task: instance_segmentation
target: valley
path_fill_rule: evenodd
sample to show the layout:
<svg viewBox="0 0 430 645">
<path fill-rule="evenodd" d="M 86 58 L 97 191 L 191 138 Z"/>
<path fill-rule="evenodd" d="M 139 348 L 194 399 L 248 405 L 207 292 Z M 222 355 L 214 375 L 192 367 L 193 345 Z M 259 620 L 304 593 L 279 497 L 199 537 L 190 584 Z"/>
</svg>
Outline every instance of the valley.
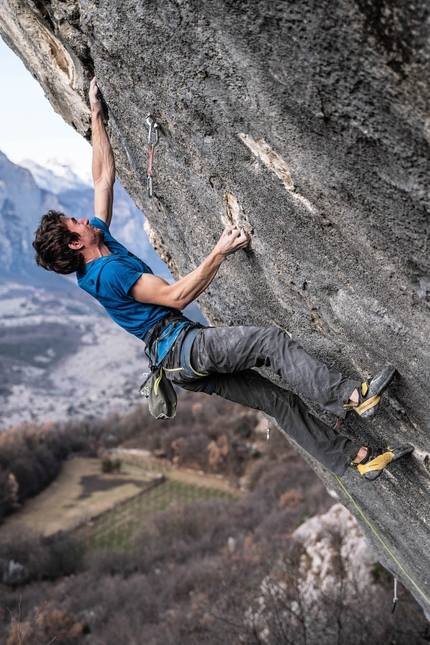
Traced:
<svg viewBox="0 0 430 645">
<path fill-rule="evenodd" d="M 2 286 L 0 295 L 0 429 L 6 429 L 28 421 L 43 422 L 63 419 L 105 416 L 114 411 L 127 412 L 142 400 L 138 391 L 147 363 L 142 342 L 117 327 L 96 303 L 78 293 L 77 288 L 64 293 L 56 292 L 12 282 Z"/>
</svg>

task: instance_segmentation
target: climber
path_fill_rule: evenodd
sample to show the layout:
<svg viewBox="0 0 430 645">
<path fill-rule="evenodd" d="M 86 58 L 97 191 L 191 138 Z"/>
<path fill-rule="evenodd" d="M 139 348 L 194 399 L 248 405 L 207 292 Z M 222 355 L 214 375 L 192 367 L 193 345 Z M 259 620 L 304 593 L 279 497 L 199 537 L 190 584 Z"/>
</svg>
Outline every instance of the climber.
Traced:
<svg viewBox="0 0 430 645">
<path fill-rule="evenodd" d="M 79 286 L 98 300 L 115 322 L 151 347 L 157 346 L 156 363 L 162 366 L 171 382 L 185 389 L 213 394 L 262 411 L 275 418 L 280 427 L 306 451 L 331 471 L 341 476 L 351 464 L 368 480 L 375 480 L 387 465 L 414 450 L 408 443 L 386 450 L 372 446 L 363 446 L 340 434 L 311 414 L 299 396 L 274 384 L 252 368 L 266 366 L 299 392 L 341 419 L 350 411 L 355 411 L 364 419 L 371 419 L 378 410 L 382 394 L 391 383 L 396 370 L 389 365 L 373 378 L 358 383 L 333 370 L 309 355 L 281 329 L 274 327 L 204 327 L 187 319 L 180 312 L 207 288 L 226 259 L 249 244 L 250 236 L 245 230 L 230 226 L 226 228 L 212 251 L 196 269 L 172 285 L 152 273 L 151 269 L 112 237 L 109 230 L 112 214 L 115 167 L 113 153 L 104 125 L 102 108 L 95 79 L 92 79 L 89 95 L 92 118 L 94 200 L 95 216 L 92 220 L 71 218 L 52 210 L 43 216 L 35 235 L 36 262 L 44 268 L 62 274 L 76 273 Z"/>
</svg>

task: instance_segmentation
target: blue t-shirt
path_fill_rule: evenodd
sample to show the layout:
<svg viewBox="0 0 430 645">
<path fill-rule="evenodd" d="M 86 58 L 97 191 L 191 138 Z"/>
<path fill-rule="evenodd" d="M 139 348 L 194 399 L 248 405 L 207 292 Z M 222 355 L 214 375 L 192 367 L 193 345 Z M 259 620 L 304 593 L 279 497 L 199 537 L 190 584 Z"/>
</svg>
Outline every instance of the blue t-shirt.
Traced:
<svg viewBox="0 0 430 645">
<path fill-rule="evenodd" d="M 138 302 L 128 292 L 143 273 L 154 273 L 143 261 L 131 253 L 111 235 L 105 222 L 95 216 L 89 223 L 93 226 L 102 230 L 104 234 L 104 243 L 112 254 L 97 259 L 86 264 L 84 271 L 76 273 L 78 284 L 81 288 L 97 299 L 114 321 L 125 330 L 143 340 L 146 333 L 157 322 L 173 311 L 168 307 Z M 171 334 L 167 333 L 169 328 L 163 330 L 163 341 L 158 343 L 158 363 L 162 360 L 171 348 L 182 328 L 190 322 L 185 321 L 176 325 Z"/>
</svg>

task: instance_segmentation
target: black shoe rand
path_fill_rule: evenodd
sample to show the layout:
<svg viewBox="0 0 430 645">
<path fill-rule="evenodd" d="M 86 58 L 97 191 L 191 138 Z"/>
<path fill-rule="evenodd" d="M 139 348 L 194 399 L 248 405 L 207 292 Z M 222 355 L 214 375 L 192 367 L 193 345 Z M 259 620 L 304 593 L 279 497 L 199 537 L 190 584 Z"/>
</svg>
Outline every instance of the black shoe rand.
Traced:
<svg viewBox="0 0 430 645">
<path fill-rule="evenodd" d="M 388 448 L 385 452 L 381 449 L 373 447 L 368 447 L 368 454 L 366 458 L 366 462 L 357 464 L 357 468 L 361 475 L 366 479 L 372 481 L 378 478 L 384 469 L 391 463 L 399 459 L 408 454 L 413 453 L 414 447 L 409 444 L 403 444 L 393 448 Z"/>
</svg>

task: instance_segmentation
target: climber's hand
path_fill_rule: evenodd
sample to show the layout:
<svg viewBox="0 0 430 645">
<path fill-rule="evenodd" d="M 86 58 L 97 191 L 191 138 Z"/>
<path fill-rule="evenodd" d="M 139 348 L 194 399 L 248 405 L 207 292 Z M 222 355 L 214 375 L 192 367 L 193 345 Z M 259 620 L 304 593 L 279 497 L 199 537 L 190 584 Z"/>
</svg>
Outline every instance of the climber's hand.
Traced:
<svg viewBox="0 0 430 645">
<path fill-rule="evenodd" d="M 89 96 L 90 104 L 92 111 L 101 109 L 101 102 L 99 98 L 99 92 L 97 84 L 96 77 L 93 77 L 90 84 Z"/>
<path fill-rule="evenodd" d="M 236 252 L 237 250 L 245 248 L 250 243 L 250 236 L 243 228 L 239 229 L 235 226 L 228 226 L 224 231 L 214 250 L 215 254 L 219 254 L 224 257 L 226 257 Z"/>
</svg>

